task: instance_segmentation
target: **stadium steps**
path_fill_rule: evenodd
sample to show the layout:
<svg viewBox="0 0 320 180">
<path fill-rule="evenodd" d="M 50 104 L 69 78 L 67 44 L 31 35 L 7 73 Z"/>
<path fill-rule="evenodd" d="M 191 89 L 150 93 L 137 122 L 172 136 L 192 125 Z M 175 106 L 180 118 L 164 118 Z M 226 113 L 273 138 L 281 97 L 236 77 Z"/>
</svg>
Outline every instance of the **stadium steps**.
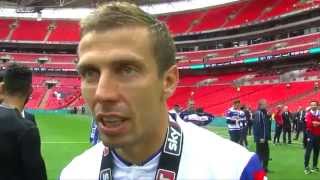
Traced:
<svg viewBox="0 0 320 180">
<path fill-rule="evenodd" d="M 204 13 L 202 13 L 200 17 L 194 20 L 192 21 L 194 22 L 191 22 L 188 28 L 185 33 L 192 32 L 193 27 L 196 26 L 201 23 L 202 19 L 205 17 L 208 12 L 208 8 Z"/>
<path fill-rule="evenodd" d="M 222 28 L 227 26 L 231 26 L 230 25 L 233 21 L 233 20 L 237 19 L 238 15 L 240 15 L 246 8 L 247 10 L 248 5 L 249 7 L 250 1 L 246 3 L 234 14 L 235 15 L 231 18 L 226 18 L 230 20 L 228 20 L 228 23 L 224 24 L 225 25 L 220 27 Z"/>
<path fill-rule="evenodd" d="M 6 40 L 11 40 L 12 36 L 14 32 L 17 28 L 19 26 L 17 18 L 14 22 L 13 21 L 11 25 L 10 23 L 10 30 L 7 37 L 6 36 Z"/>
<path fill-rule="evenodd" d="M 258 16 L 256 20 L 260 20 L 264 18 L 262 17 L 269 17 L 265 15 L 269 13 L 272 11 L 272 10 L 280 4 L 282 0 L 277 0 L 277 2 L 276 0 L 270 8 L 269 6 L 270 10 L 265 10 Z"/>
<path fill-rule="evenodd" d="M 52 89 L 48 89 L 45 93 L 45 94 L 39 104 L 39 108 L 42 109 L 43 109 L 47 106 L 46 105 L 49 98 L 50 93 L 51 94 Z"/>
<path fill-rule="evenodd" d="M 45 36 L 44 41 L 45 42 L 49 41 L 48 40 L 48 39 L 56 27 L 56 22 L 54 21 L 49 25 L 48 30 Z"/>
<path fill-rule="evenodd" d="M 80 96 L 76 98 L 68 105 L 68 106 L 72 107 L 77 106 L 77 105 L 81 98 L 81 96 Z"/>
<path fill-rule="evenodd" d="M 45 91 L 42 95 L 41 93 L 41 98 L 36 106 L 36 107 L 40 107 L 41 103 L 45 96 L 47 91 L 47 89 L 45 89 Z"/>
<path fill-rule="evenodd" d="M 219 29 L 224 27 L 231 21 L 233 20 L 229 18 L 231 17 L 225 17 L 225 20 L 223 24 L 219 27 L 217 28 Z"/>
</svg>

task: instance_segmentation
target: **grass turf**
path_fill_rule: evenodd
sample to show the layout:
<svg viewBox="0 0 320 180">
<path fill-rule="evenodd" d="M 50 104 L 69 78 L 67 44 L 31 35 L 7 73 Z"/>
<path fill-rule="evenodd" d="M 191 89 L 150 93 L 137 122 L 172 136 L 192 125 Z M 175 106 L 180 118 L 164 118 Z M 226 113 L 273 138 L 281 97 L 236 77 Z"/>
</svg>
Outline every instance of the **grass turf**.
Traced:
<svg viewBox="0 0 320 180">
<path fill-rule="evenodd" d="M 41 135 L 42 145 L 42 151 L 46 164 L 49 180 L 55 180 L 57 179 L 62 168 L 70 162 L 73 157 L 79 154 L 89 147 L 88 138 L 90 120 L 89 116 L 56 114 L 48 114 L 38 113 L 36 116 Z M 309 175 L 305 175 L 303 172 L 303 159 L 304 151 L 301 146 L 301 143 L 294 141 L 292 145 L 278 145 L 276 146 L 270 143 L 270 149 L 272 161 L 270 161 L 269 166 L 271 171 L 268 175 L 268 179 L 273 180 L 320 180 L 320 173 L 317 174 L 313 173 Z M 207 128 L 224 137 L 228 138 L 227 128 L 223 127 L 210 126 Z M 253 151 L 255 150 L 255 146 L 252 141 L 252 136 L 248 136 L 249 144 L 249 150 Z"/>
</svg>

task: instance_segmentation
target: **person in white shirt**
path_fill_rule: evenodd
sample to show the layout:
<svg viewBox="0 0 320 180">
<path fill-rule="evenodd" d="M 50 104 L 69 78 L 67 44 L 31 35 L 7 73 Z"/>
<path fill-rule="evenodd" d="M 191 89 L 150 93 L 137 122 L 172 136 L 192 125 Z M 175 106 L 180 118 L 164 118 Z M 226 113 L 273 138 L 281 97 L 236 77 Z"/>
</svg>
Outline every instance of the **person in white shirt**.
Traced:
<svg viewBox="0 0 320 180">
<path fill-rule="evenodd" d="M 207 130 L 199 128 L 192 124 L 183 122 L 179 117 L 170 120 L 166 103 L 167 98 L 173 94 L 178 82 L 178 70 L 175 59 L 175 47 L 171 36 L 164 24 L 135 5 L 124 2 L 109 2 L 96 10 L 90 15 L 81 21 L 81 38 L 78 49 L 79 60 L 77 66 L 78 71 L 81 77 L 81 88 L 84 99 L 93 114 L 98 126 L 101 142 L 91 148 L 72 160 L 61 172 L 60 180 L 106 180 L 113 179 L 117 180 L 158 179 L 247 179 L 262 180 L 265 174 L 256 155 L 248 151 L 244 148 L 228 140 L 222 138 Z"/>
</svg>

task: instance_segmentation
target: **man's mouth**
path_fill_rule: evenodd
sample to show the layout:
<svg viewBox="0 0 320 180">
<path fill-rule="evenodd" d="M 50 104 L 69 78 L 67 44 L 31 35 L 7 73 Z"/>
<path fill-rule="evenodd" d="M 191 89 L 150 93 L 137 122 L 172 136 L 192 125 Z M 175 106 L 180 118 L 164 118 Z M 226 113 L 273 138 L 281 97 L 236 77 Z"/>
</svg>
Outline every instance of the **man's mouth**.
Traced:
<svg viewBox="0 0 320 180">
<path fill-rule="evenodd" d="M 96 116 L 96 120 L 101 134 L 102 133 L 106 135 L 113 136 L 114 136 L 126 133 L 128 129 L 128 118 L 120 115 L 116 113 L 109 113 L 105 114 L 101 113 Z"/>
<path fill-rule="evenodd" d="M 120 117 L 112 116 L 108 116 L 110 117 L 102 117 L 102 119 L 100 121 L 103 125 L 104 126 L 112 128 L 112 127 L 116 127 L 120 125 L 125 121 L 125 119 Z"/>
</svg>

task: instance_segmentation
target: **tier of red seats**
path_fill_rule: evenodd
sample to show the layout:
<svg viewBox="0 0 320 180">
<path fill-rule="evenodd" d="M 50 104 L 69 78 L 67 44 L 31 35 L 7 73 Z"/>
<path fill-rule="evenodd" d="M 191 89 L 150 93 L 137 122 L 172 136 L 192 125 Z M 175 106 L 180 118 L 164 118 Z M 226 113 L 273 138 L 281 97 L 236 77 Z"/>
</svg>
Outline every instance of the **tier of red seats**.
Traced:
<svg viewBox="0 0 320 180">
<path fill-rule="evenodd" d="M 252 0 L 248 1 L 239 1 L 205 9 L 177 13 L 165 15 L 160 15 L 159 19 L 166 22 L 171 32 L 175 34 L 179 34 L 189 32 L 197 32 L 215 29 L 225 27 L 235 27 L 243 24 L 255 22 L 259 20 L 266 20 L 284 14 L 303 9 L 309 8 L 313 6 L 320 6 L 320 1 L 315 1 L 312 3 L 303 3 L 298 0 Z M 16 40 L 43 41 L 46 35 L 49 31 L 48 28 L 50 24 L 55 24 L 55 27 L 49 35 L 48 41 L 74 42 L 79 41 L 80 37 L 79 21 L 59 20 L 43 20 L 41 21 L 21 19 L 17 21 L 17 26 L 14 30 L 11 39 Z M 16 20 L 10 19 L 0 19 L 0 40 L 5 40 L 9 33 L 10 30 L 9 26 Z"/>
<path fill-rule="evenodd" d="M 58 20 L 60 21 L 56 21 L 56 27 L 52 32 L 48 39 L 48 41 L 79 41 L 80 39 L 80 31 L 79 22 L 77 21 L 62 21 Z"/>
<path fill-rule="evenodd" d="M 32 84 L 37 87 L 38 86 L 43 86 L 43 84 L 45 80 L 49 80 L 48 77 L 39 75 L 33 75 L 32 80 Z"/>
<path fill-rule="evenodd" d="M 188 76 L 185 76 L 181 78 L 180 77 L 179 86 L 194 86 L 196 83 L 208 78 L 210 78 L 210 76 L 206 75 L 197 75 L 191 76 L 192 75 Z"/>
<path fill-rule="evenodd" d="M 241 6 L 245 4 L 245 2 L 240 2 L 242 3 L 231 4 L 227 6 L 221 6 L 210 9 L 209 8 L 203 17 L 203 18 L 198 20 L 199 22 L 195 24 L 191 30 L 191 32 L 195 32 L 200 31 L 214 29 L 220 28 L 226 21 L 227 17 L 231 14 L 236 12 Z"/>
<path fill-rule="evenodd" d="M 315 5 L 319 5 L 320 4 L 319 1 L 311 1 L 303 3 L 301 0 L 279 0 L 276 2 L 276 6 L 274 7 L 269 11 L 264 14 L 263 15 L 260 19 L 269 19 L 273 17 L 281 15 L 287 13 L 289 13 L 295 10 L 304 9 L 311 7 Z"/>
<path fill-rule="evenodd" d="M 78 87 L 61 86 L 57 86 L 51 89 L 50 90 L 49 99 L 48 97 L 47 103 L 45 107 L 45 109 L 60 109 L 65 107 L 71 103 L 75 100 L 80 96 L 80 88 Z M 58 95 L 59 94 L 61 95 Z"/>
<path fill-rule="evenodd" d="M 256 57 L 259 55 L 261 56 L 265 54 L 269 55 L 273 54 L 277 54 L 281 52 L 297 50 L 298 49 L 306 49 L 317 45 L 317 41 L 320 37 L 320 33 L 316 33 L 312 34 L 306 35 L 285 39 L 281 40 L 262 43 L 253 45 L 245 46 L 241 47 L 227 48 L 212 50 L 201 51 L 183 52 L 177 53 L 178 56 L 184 56 L 186 60 L 179 61 L 179 66 L 186 66 L 192 64 L 202 63 L 202 58 L 209 54 L 214 54 L 217 56 L 210 62 L 217 62 L 221 57 L 224 62 L 224 60 L 237 59 L 244 59 L 248 57 Z M 240 57 L 235 58 L 235 54 L 240 51 L 245 49 L 248 49 L 248 54 L 241 55 Z M 277 50 L 272 49 L 277 43 L 285 43 L 284 47 Z"/>
<path fill-rule="evenodd" d="M 27 103 L 26 107 L 34 109 L 39 108 L 41 101 L 42 101 L 45 94 L 48 91 L 49 95 L 47 100 L 46 100 L 44 108 L 47 109 L 57 109 L 64 108 L 74 101 L 80 97 L 80 78 L 77 76 L 66 77 L 54 76 L 38 75 L 34 75 L 33 78 L 33 92 L 28 103 Z M 43 83 L 47 81 L 57 82 L 56 83 L 55 87 L 52 88 L 48 90 L 46 86 L 46 85 Z M 57 97 L 57 93 L 59 93 L 63 95 L 61 96 Z"/>
<path fill-rule="evenodd" d="M 20 40 L 24 41 L 24 40 L 43 41 L 45 37 L 45 36 L 48 31 L 48 29 L 50 22 L 49 20 L 36 21 L 32 20 L 19 20 L 17 24 L 17 26 L 13 32 L 11 39 L 14 40 Z"/>
<path fill-rule="evenodd" d="M 43 86 L 34 86 L 33 89 L 32 95 L 31 95 L 27 104 L 26 105 L 27 108 L 38 108 L 43 97 L 44 96 L 47 89 Z M 34 81 L 34 76 L 33 78 L 33 83 Z"/>
<path fill-rule="evenodd" d="M 242 60 L 247 58 L 254 57 L 284 53 L 295 51 L 306 50 L 313 47 L 318 46 L 317 39 L 320 39 L 320 33 L 315 33 L 313 34 L 305 35 L 286 39 L 275 41 L 246 46 L 213 50 L 187 52 L 177 53 L 178 56 L 184 56 L 186 60 L 179 61 L 178 64 L 180 66 L 187 66 L 193 64 L 197 64 L 202 63 L 204 57 L 209 54 L 214 54 L 217 56 L 209 60 L 208 63 L 218 63 L 222 62 L 238 60 Z M 9 55 L 15 61 L 21 62 L 31 67 L 40 67 L 64 69 L 75 69 L 75 65 L 74 61 L 77 57 L 76 55 L 64 54 L 50 54 L 28 53 L 14 53 L 0 52 L 0 56 Z M 41 57 L 47 57 L 49 61 L 44 64 L 38 64 L 37 59 Z M 272 49 L 275 45 L 280 43 L 284 44 L 284 47 L 276 50 Z M 247 49 L 249 53 L 238 56 L 236 56 L 237 52 Z"/>
<path fill-rule="evenodd" d="M 296 101 L 292 102 L 288 105 L 289 109 L 293 110 L 297 110 L 299 106 L 304 107 L 308 107 L 310 103 L 311 100 L 315 100 L 319 101 L 320 97 L 320 91 L 318 90 L 319 91 L 315 91 L 315 92 L 310 94 L 310 95 L 305 96 L 301 99 L 299 99 Z"/>
<path fill-rule="evenodd" d="M 229 21 L 225 26 L 226 27 L 234 26 L 249 23 L 247 22 L 252 22 L 256 20 L 258 18 L 265 8 L 269 7 L 276 1 L 274 0 L 260 0 L 258 1 L 249 1 L 248 4 L 244 4 L 243 9 L 240 9 L 238 13 L 239 14 L 236 14 L 235 18 Z"/>
<path fill-rule="evenodd" d="M 9 27 L 11 23 L 15 20 L 11 19 L 1 19 L 0 22 L 0 40 L 6 40 L 7 37 L 10 31 L 10 27 Z"/>
<path fill-rule="evenodd" d="M 170 31 L 175 34 L 182 33 L 186 32 L 192 23 L 202 15 L 202 12 L 190 12 L 188 13 L 182 14 L 170 15 L 166 20 L 167 25 L 170 27 Z"/>
<path fill-rule="evenodd" d="M 279 102 L 285 101 L 298 95 L 301 94 L 312 91 L 314 88 L 314 82 L 294 82 L 290 84 L 289 89 L 286 84 L 260 85 L 247 86 L 243 86 L 238 89 L 230 85 L 218 85 L 203 87 L 196 88 L 186 87 L 179 87 L 176 92 L 168 101 L 169 108 L 174 104 L 178 104 L 184 107 L 186 107 L 188 99 L 191 97 L 191 92 L 194 92 L 193 98 L 196 106 L 202 107 L 207 111 L 219 116 L 223 115 L 226 110 L 231 106 L 233 100 L 238 99 L 244 104 L 254 109 L 257 107 L 257 103 L 261 98 L 266 99 L 268 103 L 272 105 Z"/>
</svg>

